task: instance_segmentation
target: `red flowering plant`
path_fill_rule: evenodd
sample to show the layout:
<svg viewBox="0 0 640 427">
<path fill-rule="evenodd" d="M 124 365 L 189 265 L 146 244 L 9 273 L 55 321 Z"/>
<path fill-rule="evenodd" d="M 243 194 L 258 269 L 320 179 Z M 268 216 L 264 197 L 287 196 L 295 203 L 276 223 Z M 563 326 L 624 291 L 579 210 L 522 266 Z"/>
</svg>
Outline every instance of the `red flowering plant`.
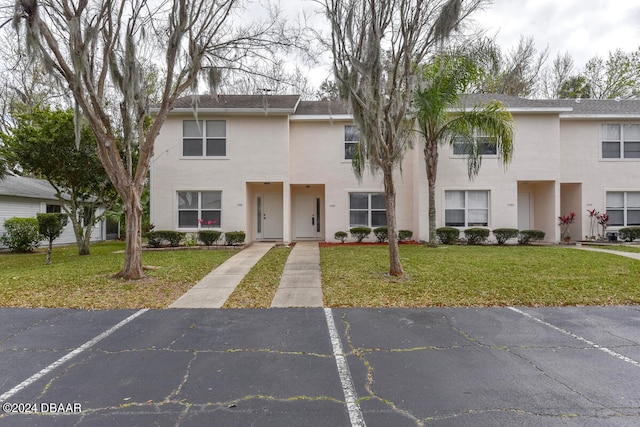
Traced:
<svg viewBox="0 0 640 427">
<path fill-rule="evenodd" d="M 574 211 L 572 211 L 567 215 L 566 215 L 558 217 L 560 222 L 558 223 L 561 227 L 561 237 L 563 240 L 569 238 L 570 238 L 568 231 L 569 226 L 575 222 L 575 217 L 576 215 Z"/>
<path fill-rule="evenodd" d="M 602 227 L 602 238 L 605 238 L 606 234 L 606 229 L 609 218 L 608 214 L 606 213 L 602 213 L 604 214 L 599 214 L 597 217 L 598 222 Z"/>
<path fill-rule="evenodd" d="M 593 210 L 587 210 L 587 211 L 589 215 L 590 223 L 590 232 L 589 237 L 593 239 L 595 239 L 597 228 L 598 219 L 600 215 L 598 211 L 595 209 L 591 209 Z"/>
<path fill-rule="evenodd" d="M 211 228 L 212 224 L 214 226 L 216 226 L 218 222 L 216 219 L 212 220 L 199 219 L 198 222 L 202 228 L 203 225 L 207 225 L 207 228 Z"/>
</svg>

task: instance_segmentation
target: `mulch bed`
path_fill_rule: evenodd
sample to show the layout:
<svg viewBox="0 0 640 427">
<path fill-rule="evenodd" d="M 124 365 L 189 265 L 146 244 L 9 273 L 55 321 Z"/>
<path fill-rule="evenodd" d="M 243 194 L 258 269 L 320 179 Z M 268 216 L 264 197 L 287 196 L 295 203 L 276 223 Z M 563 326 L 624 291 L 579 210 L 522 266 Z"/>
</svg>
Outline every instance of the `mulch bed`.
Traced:
<svg viewBox="0 0 640 427">
<path fill-rule="evenodd" d="M 353 246 L 361 246 L 365 247 L 376 246 L 388 246 L 387 242 L 382 243 L 374 242 L 347 242 L 343 243 L 337 242 L 338 243 L 328 242 L 320 242 L 319 245 L 320 247 Z M 412 240 L 410 241 L 397 242 L 400 244 L 398 245 L 420 245 L 422 244 L 416 241 Z"/>
</svg>

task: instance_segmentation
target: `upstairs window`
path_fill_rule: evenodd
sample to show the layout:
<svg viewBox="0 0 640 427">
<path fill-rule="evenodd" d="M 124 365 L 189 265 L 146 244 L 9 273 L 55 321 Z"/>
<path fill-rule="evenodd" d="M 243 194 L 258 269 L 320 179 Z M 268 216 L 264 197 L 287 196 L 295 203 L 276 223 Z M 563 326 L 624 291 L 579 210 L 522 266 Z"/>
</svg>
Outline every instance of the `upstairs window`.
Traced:
<svg viewBox="0 0 640 427">
<path fill-rule="evenodd" d="M 489 210 L 489 191 L 445 191 L 445 225 L 453 227 L 467 227 L 488 226 Z"/>
<path fill-rule="evenodd" d="M 606 124 L 602 126 L 602 159 L 640 158 L 640 124 Z"/>
<path fill-rule="evenodd" d="M 183 123 L 183 156 L 188 157 L 193 157 L 197 156 L 222 157 L 226 156 L 226 121 L 222 120 L 208 120 L 204 121 L 186 120 Z"/>
<path fill-rule="evenodd" d="M 453 156 L 465 156 L 469 154 L 469 143 L 474 142 L 478 147 L 480 155 L 497 155 L 496 137 L 492 138 L 480 134 L 475 136 L 471 140 L 465 137 L 460 136 L 454 137 L 453 148 Z"/>
<path fill-rule="evenodd" d="M 344 147 L 344 160 L 350 160 L 354 158 L 357 152 L 357 147 L 360 140 L 360 132 L 357 126 L 349 125 L 345 126 Z"/>
</svg>

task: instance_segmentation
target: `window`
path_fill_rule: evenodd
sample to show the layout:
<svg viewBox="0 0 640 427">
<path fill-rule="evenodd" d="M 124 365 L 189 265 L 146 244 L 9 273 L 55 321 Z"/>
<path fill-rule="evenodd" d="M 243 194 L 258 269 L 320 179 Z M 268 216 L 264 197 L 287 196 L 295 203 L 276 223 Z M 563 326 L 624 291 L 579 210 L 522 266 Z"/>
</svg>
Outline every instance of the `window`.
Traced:
<svg viewBox="0 0 640 427">
<path fill-rule="evenodd" d="M 489 208 L 489 191 L 445 191 L 445 225 L 455 227 L 488 226 Z"/>
<path fill-rule="evenodd" d="M 497 155 L 496 137 L 492 138 L 482 135 L 477 135 L 471 140 L 461 136 L 454 137 L 453 148 L 453 154 L 456 156 L 464 156 L 469 154 L 469 143 L 474 142 L 478 147 L 480 155 Z"/>
<path fill-rule="evenodd" d="M 640 124 L 606 124 L 602 126 L 602 158 L 613 158 L 617 159 L 624 158 L 640 158 Z"/>
<path fill-rule="evenodd" d="M 185 120 L 183 123 L 183 156 L 226 156 L 226 121 L 222 120 L 208 120 L 198 122 L 194 120 Z"/>
<path fill-rule="evenodd" d="M 203 191 L 201 192 L 178 192 L 178 228 L 221 228 L 221 191 Z"/>
<path fill-rule="evenodd" d="M 360 137 L 360 132 L 357 126 L 347 125 L 349 126 L 345 126 L 344 147 L 344 160 L 350 160 L 354 158 L 357 152 L 357 148 Z"/>
<path fill-rule="evenodd" d="M 606 192 L 606 211 L 609 217 L 608 226 L 619 226 L 623 227 L 632 226 L 640 226 L 640 191 L 636 192 Z"/>
<path fill-rule="evenodd" d="M 364 226 L 374 228 L 382 226 L 386 226 L 386 213 L 384 193 L 349 193 L 349 199 L 350 227 L 355 227 Z"/>
<path fill-rule="evenodd" d="M 47 204 L 46 207 L 46 213 L 61 213 L 61 205 L 53 204 Z"/>
</svg>

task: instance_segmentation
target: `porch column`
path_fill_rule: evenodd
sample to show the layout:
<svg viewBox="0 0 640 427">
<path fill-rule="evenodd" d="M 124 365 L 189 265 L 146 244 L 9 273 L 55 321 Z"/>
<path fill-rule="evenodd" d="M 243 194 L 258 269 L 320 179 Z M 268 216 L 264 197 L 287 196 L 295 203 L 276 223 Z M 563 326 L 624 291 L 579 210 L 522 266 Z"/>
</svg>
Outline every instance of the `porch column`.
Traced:
<svg viewBox="0 0 640 427">
<path fill-rule="evenodd" d="M 289 182 L 287 180 L 283 182 L 283 241 L 284 244 L 287 244 L 291 242 L 291 191 Z"/>
</svg>

